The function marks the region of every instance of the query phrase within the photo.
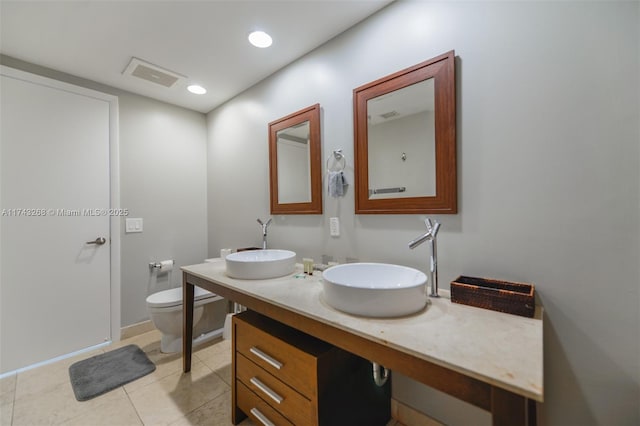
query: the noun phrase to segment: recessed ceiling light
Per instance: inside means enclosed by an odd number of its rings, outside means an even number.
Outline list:
[[[206,89],[201,86],[197,85],[189,85],[187,88],[188,91],[194,94],[196,94],[201,95],[206,93],[207,91]]]
[[[266,33],[262,31],[254,31],[249,34],[248,38],[251,44],[255,46],[260,48],[264,48],[269,47],[272,43],[272,38]]]

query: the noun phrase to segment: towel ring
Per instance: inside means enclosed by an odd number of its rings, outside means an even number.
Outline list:
[[[326,167],[327,171],[337,172],[341,172],[345,169],[346,165],[346,156],[342,153],[342,149],[338,149],[333,151],[333,155],[329,155],[327,158],[326,163]],[[339,168],[339,169],[335,170],[331,169],[329,163],[332,157],[333,157]],[[342,164],[339,163],[342,162]]]

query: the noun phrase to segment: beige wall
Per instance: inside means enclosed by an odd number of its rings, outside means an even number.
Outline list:
[[[161,290],[182,286],[182,275],[178,267],[203,262],[207,254],[206,220],[206,122],[203,114],[131,94],[120,95],[120,131],[121,205],[130,208],[130,217],[142,217],[144,221],[144,232],[140,234],[124,234],[122,238],[122,321],[125,326],[148,318],[145,299],[148,294]],[[150,273],[148,263],[172,258],[176,262],[173,271],[167,274]]]
[[[442,222],[438,243],[440,280],[443,287],[460,274],[534,282],[545,306],[545,403],[540,406],[540,425],[640,424],[639,237],[640,233],[639,4],[635,2],[397,2],[208,114],[208,180],[209,254],[214,257],[220,248],[260,244],[260,231],[254,219],[269,216],[267,123],[317,102],[322,106],[323,161],[332,150],[342,148],[348,160],[347,178],[353,183],[353,88],[455,48],[457,54],[459,214],[435,217]],[[333,199],[324,194],[324,215],[312,216],[276,216],[269,232],[270,246],[294,249],[300,256],[317,258],[326,253],[343,262],[346,257],[398,263],[426,270],[427,249],[408,250],[407,242],[424,231],[423,215],[355,215],[352,187],[345,198]],[[476,424],[488,420],[443,399],[421,385],[395,375],[394,396],[450,424]],[[330,216],[341,218],[341,237],[329,237]]]

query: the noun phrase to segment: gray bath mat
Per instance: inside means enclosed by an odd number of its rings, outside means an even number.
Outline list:
[[[124,347],[74,363],[69,368],[69,373],[75,397],[79,401],[85,401],[91,399],[153,372],[157,367],[149,360],[145,353],[136,345],[129,345]]]

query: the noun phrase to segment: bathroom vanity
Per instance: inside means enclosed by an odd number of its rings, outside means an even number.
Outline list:
[[[371,364],[364,359],[255,312],[249,310],[235,315],[232,322],[233,343],[232,396],[233,403],[232,422],[236,424],[248,415],[265,424],[306,426],[319,425],[335,426],[370,425],[385,425],[390,417],[390,383],[379,388],[370,380]]]
[[[443,297],[431,300],[423,311],[406,317],[381,319],[357,317],[337,311],[323,302],[320,274],[304,277],[300,265],[292,275],[265,280],[237,280],[226,276],[224,261],[220,261],[183,267],[184,314],[183,368],[186,373],[191,369],[192,318],[194,286],[201,287],[247,307],[252,312],[234,319],[234,385],[232,415],[234,423],[240,421],[244,414],[257,416],[250,410],[258,405],[268,411],[275,405],[268,396],[247,402],[247,398],[265,393],[260,390],[246,392],[247,382],[256,375],[246,371],[257,366],[269,372],[264,361],[262,367],[256,359],[247,363],[246,330],[254,328],[263,339],[270,335],[287,345],[299,345],[286,334],[304,335],[326,345],[327,354],[334,350],[335,367],[339,368],[341,356],[348,360],[350,354],[376,363],[490,412],[494,425],[518,425],[535,424],[535,403],[543,401],[543,327],[540,312],[532,319],[451,303],[447,291],[441,291]],[[303,385],[293,383],[282,375],[278,380],[301,393],[299,386],[318,389],[313,377],[301,375]],[[280,335],[272,326],[291,331]],[[323,402],[316,400],[316,410],[321,412]],[[322,357],[325,352],[321,351],[312,356]],[[307,367],[315,363],[303,362]],[[266,347],[275,347],[271,342]],[[283,424],[271,419],[276,424]]]

